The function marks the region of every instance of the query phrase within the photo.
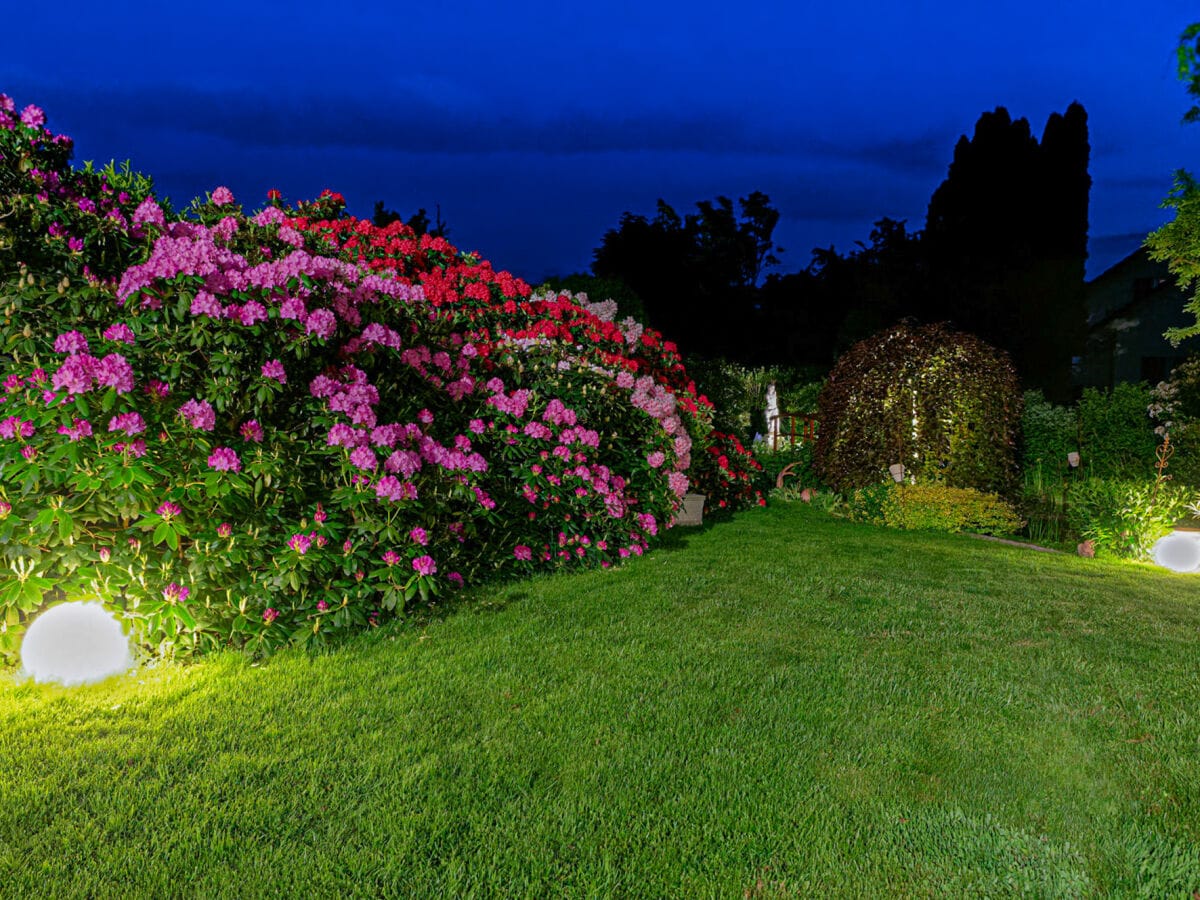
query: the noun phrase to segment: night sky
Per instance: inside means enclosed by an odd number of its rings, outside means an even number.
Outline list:
[[[203,3],[18,3],[6,12],[0,51],[0,92],[46,108],[51,129],[76,138],[76,162],[131,159],[178,206],[222,183],[254,209],[274,187],[292,199],[311,198],[327,187],[345,194],[351,212],[368,217],[376,199],[406,215],[440,204],[452,241],[535,283],[547,275],[586,270],[603,235],[627,210],[652,217],[660,196],[684,215],[697,200],[765,191],[782,214],[775,238],[785,249],[778,273],[805,268],[816,246],[850,250],[885,215],[922,228],[929,196],[944,178],[959,135],[971,132],[980,113],[1001,106],[1028,120],[1039,139],[1048,115],[1078,99],[1089,113],[1092,179],[1089,276],[1132,251],[1168,214],[1159,208],[1176,167],[1200,168],[1200,126],[1179,124],[1190,101],[1174,73],[1174,49],[1180,31],[1200,15],[1196,2],[968,2],[655,2],[578,4],[571,2],[339,3],[207,0]]]

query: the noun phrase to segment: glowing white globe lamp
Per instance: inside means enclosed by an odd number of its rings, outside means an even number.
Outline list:
[[[128,637],[123,633],[117,619],[98,602],[68,602],[54,606],[37,616],[26,631],[21,648],[21,658],[24,670],[38,683],[56,683],[69,686],[95,682],[128,671],[133,665]]]
[[[1200,532],[1180,530],[1176,530],[1160,539],[1155,543],[1151,551],[1152,557],[1157,564],[1176,572],[1200,572]]]

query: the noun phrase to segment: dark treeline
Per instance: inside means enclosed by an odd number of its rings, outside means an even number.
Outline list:
[[[799,273],[763,275],[778,262],[772,235],[780,214],[760,191],[734,202],[725,197],[697,203],[697,212],[682,217],[661,199],[653,219],[626,212],[594,252],[593,274],[625,283],[641,300],[650,323],[692,355],[719,356],[750,364],[829,367],[838,354],[858,340],[907,317],[923,322],[945,321],[1011,353],[1025,388],[1041,388],[1052,400],[1069,399],[1071,358],[1082,351],[1086,318],[1084,287],[1090,182],[1087,118],[1082,106],[1074,102],[1065,113],[1051,115],[1039,143],[1025,119],[1013,120],[1003,107],[980,117],[972,138],[960,138],[947,177],[930,199],[924,231],[910,231],[904,221],[880,218],[866,242],[843,254],[832,248],[814,250],[811,263]]]

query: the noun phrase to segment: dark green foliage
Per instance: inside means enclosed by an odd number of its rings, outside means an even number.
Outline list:
[[[1016,441],[1021,412],[1021,397],[1016,376],[1007,355],[972,336],[951,330],[944,324],[919,326],[903,323],[851,348],[833,369],[819,398],[819,430],[816,452],[816,473],[829,485],[843,492],[887,479],[889,465],[902,462],[910,480],[1010,494],[1016,485]]]
[[[1068,466],[1067,454],[1079,450],[1079,424],[1076,408],[1057,405],[1047,401],[1041,391],[1027,391],[1023,396],[1022,437],[1022,468],[1026,472],[1039,468],[1045,478],[1062,474]]]
[[[1124,384],[1117,384],[1111,392],[1090,388],[1085,389],[1078,405],[1080,425],[1082,466],[1092,477],[1145,479],[1154,475],[1155,452],[1158,442],[1147,410],[1151,402],[1150,389],[1144,384]]]

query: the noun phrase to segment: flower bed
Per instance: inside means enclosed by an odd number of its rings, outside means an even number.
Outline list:
[[[712,455],[711,408],[689,380],[674,345],[635,321],[613,322],[613,308],[568,294],[537,294],[512,275],[398,222],[383,228],[346,215],[339,194],[290,207],[273,191],[262,210],[247,214],[221,186],[180,217],[156,202],[148,178],[126,171],[69,168],[70,140],[46,131],[43,115],[0,96],[0,213],[20,265],[0,272],[8,302],[2,333],[8,355],[0,417],[0,533],[8,565],[0,577],[0,653],[11,654],[28,617],[57,598],[94,595],[132,622],[143,643],[165,653],[229,644],[260,648],[316,641],[402,613],[407,603],[482,579],[554,567],[607,566],[644,552],[680,506],[694,459]],[[742,475],[749,456],[719,450],[729,506],[752,499]]]

